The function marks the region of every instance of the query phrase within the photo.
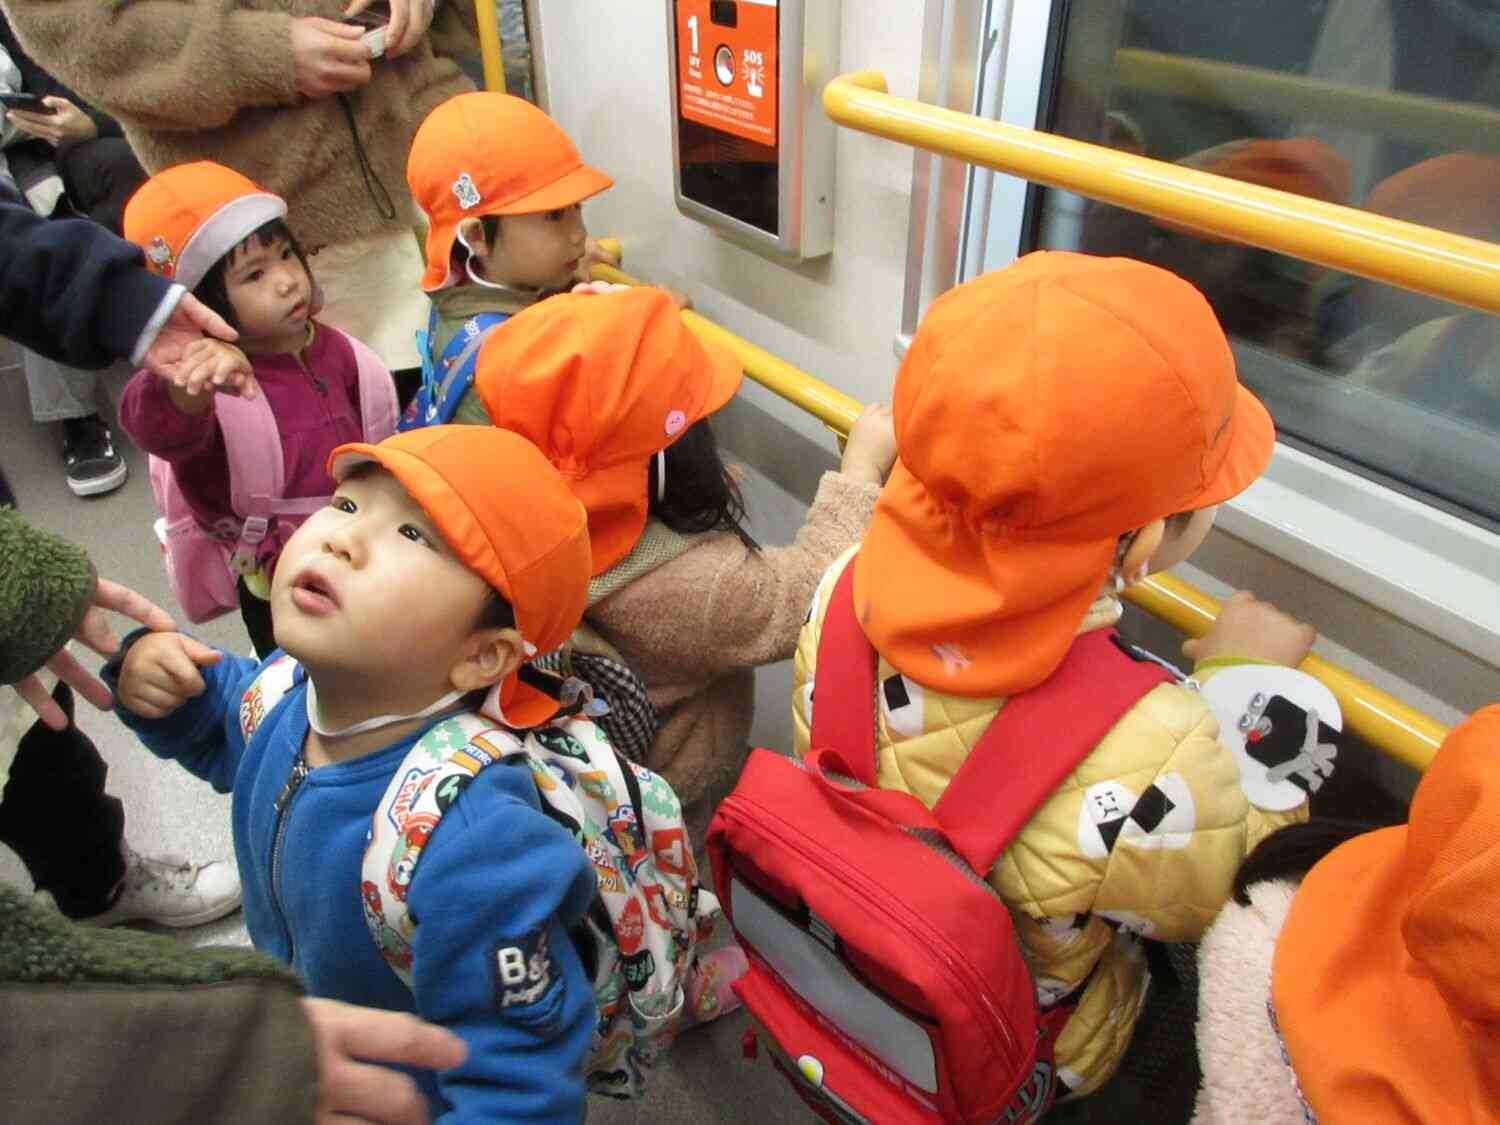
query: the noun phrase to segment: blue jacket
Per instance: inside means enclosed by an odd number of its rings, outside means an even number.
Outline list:
[[[419,920],[413,947],[413,990],[409,990],[381,959],[362,914],[361,863],[371,816],[416,736],[357,759],[311,769],[277,811],[308,732],[303,678],[262,721],[246,746],[238,721],[239,702],[261,665],[227,654],[203,673],[208,689],[163,720],[148,720],[120,708],[121,717],[156,755],[172,759],[233,797],[232,822],[249,932],[256,947],[290,963],[314,995],[392,1010],[412,1011],[463,1036],[471,1051],[464,1065],[440,1075],[419,1074],[438,1122],[579,1122],[584,1109],[583,1067],[596,1017],[592,988],[567,932],[583,918],[594,894],[594,871],[582,848],[543,812],[527,767],[497,764],[481,772],[442,819],[422,855],[407,897],[411,915]],[[501,964],[544,956],[547,982],[530,1002],[502,1004]]]

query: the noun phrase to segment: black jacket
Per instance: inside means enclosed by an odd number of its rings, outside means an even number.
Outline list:
[[[142,331],[170,287],[170,282],[145,270],[142,250],[87,220],[46,220],[20,205],[0,202],[0,332],[35,352],[77,368],[100,368],[131,355]]]

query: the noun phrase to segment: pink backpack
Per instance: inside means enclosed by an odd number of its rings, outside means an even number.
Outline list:
[[[189,621],[200,624],[238,608],[237,576],[254,570],[256,549],[277,518],[298,523],[328,502],[328,497],[283,498],[285,483],[279,430],[264,393],[249,401],[230,395],[219,395],[214,407],[225,440],[234,519],[222,519],[214,529],[204,528],[194,515],[168,462],[154,456],[149,457],[149,476],[156,508],[163,518],[158,523],[169,584]],[[375,353],[360,341],[347,337],[357,360],[360,414],[366,442],[377,442],[395,432],[397,401],[392,377]]]
[[[1072,1010],[1066,1000],[1042,1012],[1005,904],[983,878],[1039,806],[1137,700],[1171,675],[1157,665],[1131,659],[1104,629],[1077,638],[1059,670],[1042,685],[1007,701],[931,811],[910,794],[876,788],[876,655],[854,616],[851,562],[834,585],[818,649],[810,752],[802,763],[758,748],[710,825],[707,844],[720,900],[751,965],[733,987],[768,1042],[771,1059],[820,1118],[843,1125],[1021,1125],[1039,1120],[1056,1095],[1053,1042]]]

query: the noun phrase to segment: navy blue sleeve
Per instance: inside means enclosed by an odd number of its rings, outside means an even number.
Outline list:
[[[142,250],[89,220],[46,220],[20,204],[0,203],[0,333],[47,357],[80,368],[100,368],[131,355],[141,333],[169,289],[171,282],[144,269]]]
[[[177,762],[192,773],[210,783],[219,793],[231,791],[245,746],[238,727],[239,704],[249,681],[261,666],[257,661],[225,652],[218,663],[200,670],[205,682],[205,691],[162,719],[149,719],[134,713],[117,701],[115,712],[150,751],[160,757]]]
[[[413,988],[419,1015],[464,1037],[470,1052],[464,1064],[438,1076],[439,1092],[448,1105],[437,1125],[493,1121],[524,1125],[581,1121],[585,1106],[584,1067],[597,1017],[592,988],[567,931],[582,919],[594,894],[597,878],[583,850],[567,832],[526,801],[506,793],[497,783],[532,785],[526,768],[497,764],[482,772],[438,824],[415,872],[408,905],[417,923],[413,947]]]

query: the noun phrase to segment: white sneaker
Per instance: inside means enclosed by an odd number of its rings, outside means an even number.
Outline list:
[[[79,924],[105,927],[140,921],[146,921],[169,927],[192,927],[216,920],[236,910],[241,902],[241,891],[236,865],[226,861],[195,864],[177,857],[144,857],[125,844],[126,871],[121,892],[113,905],[101,914],[78,920]]]

